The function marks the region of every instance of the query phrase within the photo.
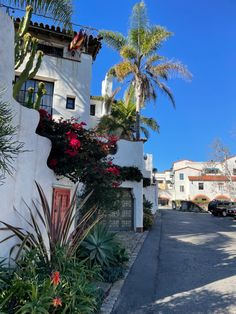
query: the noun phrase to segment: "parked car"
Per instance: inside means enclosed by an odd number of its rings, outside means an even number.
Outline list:
[[[236,203],[226,200],[212,200],[208,205],[208,211],[209,211],[215,216],[221,216],[226,217],[229,213],[228,214],[228,209],[233,208],[233,206],[234,206],[236,210]]]
[[[234,205],[230,206],[227,210],[227,215],[231,216],[236,217],[236,205]]]

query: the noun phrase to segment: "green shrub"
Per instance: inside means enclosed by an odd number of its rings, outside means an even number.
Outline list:
[[[105,282],[113,283],[118,280],[124,277],[125,271],[125,267],[120,265],[116,266],[109,266],[103,267],[102,272],[102,276]]]
[[[65,250],[60,249],[55,251],[56,256],[52,269],[48,269],[46,264],[42,265],[36,250],[28,253],[22,258],[14,269],[4,269],[4,279],[0,268],[0,281],[5,283],[0,286],[0,312],[9,314],[14,313],[31,313],[43,314],[52,313],[82,313],[86,314],[92,313],[98,309],[98,303],[101,297],[101,292],[92,282],[100,278],[100,268],[93,268],[89,269],[84,261],[79,261],[75,258],[68,258]]]
[[[151,210],[153,206],[152,202],[149,201],[144,198],[143,205],[143,226],[144,230],[149,230],[152,226],[154,222],[154,217]]]

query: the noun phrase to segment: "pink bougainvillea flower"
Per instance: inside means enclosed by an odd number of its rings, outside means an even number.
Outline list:
[[[51,159],[49,162],[49,166],[52,168],[54,168],[58,163],[57,159],[53,158],[55,159]]]
[[[107,163],[109,166],[113,166],[113,165],[112,161],[108,161]]]
[[[109,139],[110,144],[116,144],[116,142],[117,142],[119,138],[116,136],[110,136]]]
[[[118,176],[119,174],[120,176],[120,172],[118,168],[114,167],[110,167],[106,169],[106,171]]]
[[[76,156],[78,152],[76,150],[72,150],[68,149],[65,151],[65,154],[70,155],[68,156],[72,157]]]
[[[69,140],[73,139],[77,139],[77,134],[73,133],[75,132],[69,131],[65,133],[67,137]]]
[[[38,110],[41,118],[51,120],[52,118],[52,116],[44,109],[40,109]]]
[[[121,183],[117,182],[113,182],[112,185],[113,188],[115,188],[119,187]]]
[[[78,130],[84,128],[82,127],[88,125],[84,122],[80,122],[82,123],[73,123],[72,125],[73,129]]]
[[[78,139],[74,138],[72,138],[71,140],[70,138],[69,145],[70,146],[75,149],[76,149],[80,148],[81,144],[81,143]]]
[[[53,299],[52,303],[54,307],[62,306],[62,302],[61,298],[57,297]]]
[[[60,282],[60,273],[57,271],[56,271],[52,273],[51,277],[51,281],[54,286],[58,286],[58,285]]]

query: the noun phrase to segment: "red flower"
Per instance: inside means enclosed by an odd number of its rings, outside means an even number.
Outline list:
[[[52,303],[54,307],[62,306],[62,302],[61,298],[57,297],[53,299]]]
[[[78,139],[74,138],[71,138],[69,142],[69,144],[72,148],[76,149],[80,148],[81,144],[81,143]]]
[[[110,167],[106,169],[106,171],[111,173],[117,176],[120,175],[120,172],[118,168],[114,167]]]
[[[57,164],[58,163],[57,159],[51,159],[49,162],[49,166],[52,168],[54,168]]]
[[[48,119],[51,120],[52,118],[52,116],[44,109],[39,109],[38,112],[39,110],[40,117],[44,119]]]
[[[113,182],[112,185],[112,187],[116,188],[120,186],[121,183],[117,182]]]
[[[65,154],[70,155],[68,156],[72,157],[76,156],[78,152],[74,150],[67,149],[65,152]]]
[[[78,130],[83,128],[83,126],[88,125],[84,122],[80,122],[82,123],[73,123],[72,126],[75,130]]]
[[[72,131],[68,131],[67,133],[66,131],[66,134],[69,140],[73,139],[77,139],[77,135],[73,132]]]
[[[60,282],[60,274],[57,270],[56,272],[53,272],[51,277],[51,281],[54,286],[58,286],[58,285]]]

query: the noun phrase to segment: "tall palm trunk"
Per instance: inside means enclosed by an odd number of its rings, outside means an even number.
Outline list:
[[[140,78],[138,77],[136,77],[135,82],[135,87],[136,105],[136,124],[135,128],[136,134],[136,140],[140,140],[140,112],[142,105],[143,100],[142,93],[142,82]]]

